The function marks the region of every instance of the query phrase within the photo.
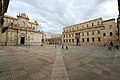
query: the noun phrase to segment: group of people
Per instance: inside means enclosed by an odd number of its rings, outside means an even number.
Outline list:
[[[112,51],[113,43],[112,41],[111,41],[108,46],[108,49]],[[119,47],[119,42],[117,40],[115,43],[115,47],[118,51]]]
[[[64,49],[64,45],[62,45],[62,49]],[[66,46],[66,50],[68,50],[68,46]]]
[[[62,45],[62,49],[64,49],[64,45]],[[66,46],[66,50],[68,50],[68,46]],[[55,44],[55,49],[57,47]]]

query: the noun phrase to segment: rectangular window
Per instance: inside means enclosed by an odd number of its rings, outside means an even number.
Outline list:
[[[100,25],[99,21],[98,20],[98,25]]]
[[[68,36],[69,35],[66,35],[66,39]]]
[[[89,42],[89,38],[87,38],[87,42]]]
[[[74,42],[74,39],[72,39],[72,42]]]
[[[109,25],[109,29],[112,29],[112,25]]]
[[[82,39],[82,42],[84,42],[84,39]]]
[[[94,31],[92,31],[92,35],[94,35]]]
[[[92,26],[94,26],[94,23],[92,23]]]
[[[84,28],[84,25],[82,25],[82,28]]]
[[[71,34],[69,34],[69,37],[71,37]]]
[[[72,34],[72,37],[74,37],[74,34]]]
[[[71,42],[71,39],[69,39],[69,42]]]
[[[87,36],[89,36],[89,32],[87,32]]]
[[[92,38],[93,43],[94,42],[94,38]]]
[[[87,26],[88,28],[88,23]]]
[[[65,38],[64,41],[65,43]]]
[[[100,30],[98,30],[98,36],[100,34]]]
[[[84,36],[84,33],[82,33],[82,36]]]
[[[66,39],[66,42],[68,42],[68,39]]]
[[[13,23],[12,22],[10,26],[13,27]]]
[[[65,34],[64,37],[65,39]]]

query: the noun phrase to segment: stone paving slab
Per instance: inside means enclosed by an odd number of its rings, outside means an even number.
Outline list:
[[[69,80],[68,75],[66,69],[66,67],[64,63],[62,53],[61,54],[60,49],[58,49],[57,52],[56,57],[54,62],[54,66],[52,72],[51,79],[49,80],[58,80],[56,79],[61,80]]]
[[[53,48],[55,47],[47,46],[48,47],[33,46],[29,48],[25,46],[21,46],[15,47],[17,46],[0,46],[0,48],[2,48],[0,52],[0,72],[1,70],[0,76],[0,80],[49,80],[52,72],[54,61],[55,55],[56,53],[56,49]]]
[[[112,69],[114,64],[115,65],[120,65],[120,64],[119,64],[120,60],[116,58],[118,57],[120,53],[119,50],[117,50],[113,49],[113,51],[109,51],[106,47],[94,47],[93,49],[93,46],[82,46],[78,47],[69,47],[69,50],[62,50],[63,57],[66,67],[68,74],[69,79],[72,80],[110,80],[110,79],[112,80],[112,75],[114,78],[114,75],[112,74],[114,70]],[[119,73],[116,74],[120,74],[120,71],[118,70],[114,71]],[[118,76],[116,79],[117,80],[119,80]]]
[[[53,46],[52,46],[47,45],[43,47],[37,46],[29,46],[31,47],[25,46],[0,46],[0,80],[120,80],[120,50],[113,49],[113,51],[110,51],[106,48],[108,47],[92,46],[70,46],[68,50],[64,49],[61,49],[61,46],[56,48]]]

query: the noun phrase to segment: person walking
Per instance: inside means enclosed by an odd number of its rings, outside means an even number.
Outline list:
[[[110,45],[111,46],[113,47],[113,42],[111,40]]]
[[[110,44],[109,43],[108,48],[111,52],[112,50],[112,48]]]
[[[62,49],[64,49],[64,45],[62,45]]]
[[[119,43],[120,42],[116,41],[115,46],[115,47],[118,51],[119,47]]]
[[[66,50],[68,50],[68,46],[66,46]]]

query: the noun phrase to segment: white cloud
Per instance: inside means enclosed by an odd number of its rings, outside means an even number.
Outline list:
[[[16,16],[18,14],[23,12],[27,13],[27,14],[32,20],[36,20],[38,21],[40,25],[39,24],[39,29],[45,32],[45,33],[56,34],[60,33],[62,32],[62,28],[64,27],[85,21],[100,17],[103,17],[103,19],[114,18],[112,17],[117,18],[118,13],[117,4],[117,0],[10,0],[10,2],[8,12],[7,14],[12,16]]]

